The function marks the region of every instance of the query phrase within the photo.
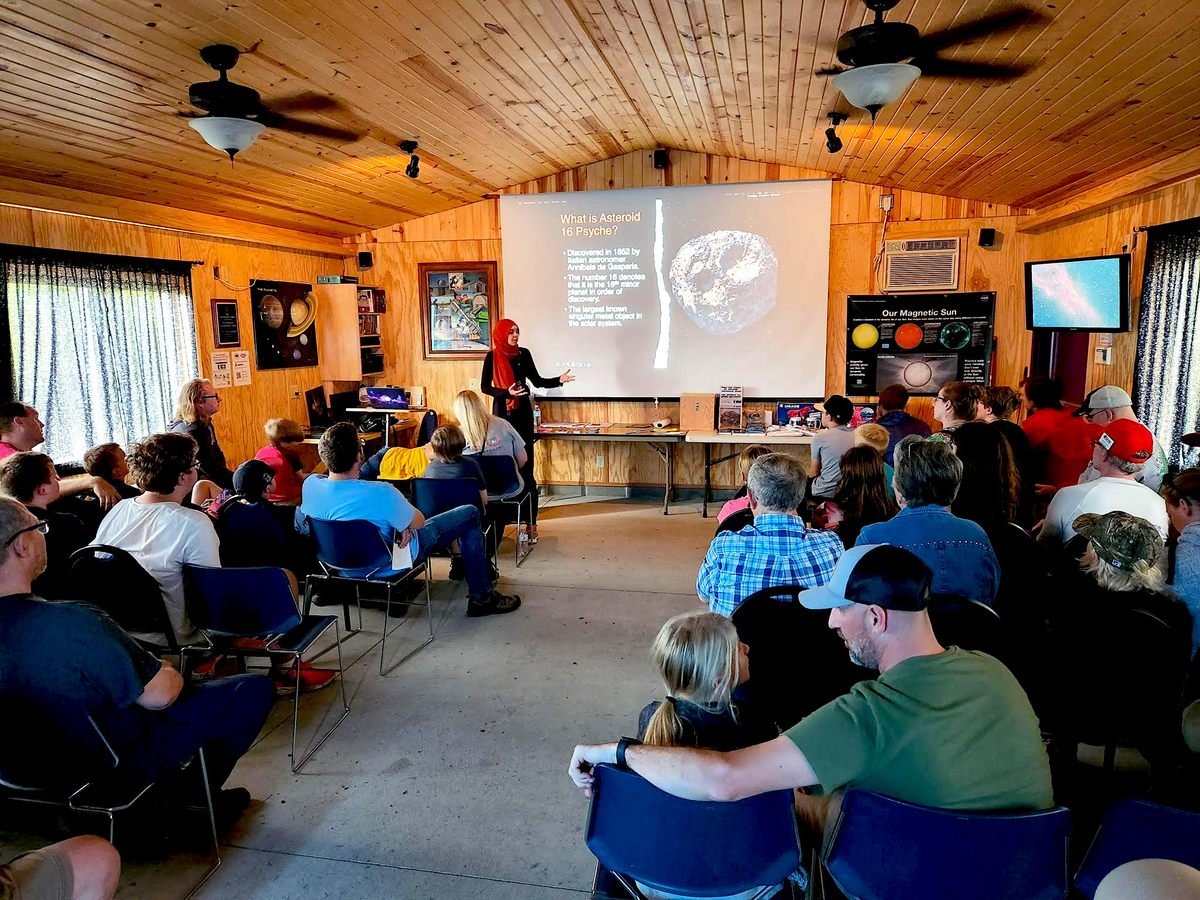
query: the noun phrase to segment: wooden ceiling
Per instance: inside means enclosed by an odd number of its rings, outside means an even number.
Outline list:
[[[974,61],[1036,62],[1029,73],[1007,84],[923,78],[873,126],[861,112],[841,129],[846,150],[830,156],[823,145],[827,111],[848,108],[817,69],[830,64],[837,35],[869,18],[858,0],[144,0],[3,0],[0,7],[0,189],[6,197],[43,193],[60,198],[100,195],[338,237],[454,207],[509,185],[629,151],[664,146],[829,171],[854,180],[1026,207],[1042,206],[1200,145],[1200,3],[1195,0],[1040,0],[1049,22],[1000,38],[975,41],[943,56]],[[231,77],[271,98],[309,90],[338,99],[341,109],[312,119],[364,129],[367,137],[346,145],[269,131],[232,166],[175,115],[187,109],[187,84],[216,76],[198,57],[199,47],[220,41],[247,50]],[[987,0],[903,0],[887,18],[907,21],[928,32],[1002,8]],[[420,139],[421,177],[409,180],[397,144],[407,137]]]

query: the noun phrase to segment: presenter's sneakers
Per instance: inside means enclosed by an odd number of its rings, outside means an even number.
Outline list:
[[[484,597],[468,597],[466,616],[471,617],[478,617],[495,614],[503,614],[515,611],[521,604],[521,597],[504,595],[493,590]]]

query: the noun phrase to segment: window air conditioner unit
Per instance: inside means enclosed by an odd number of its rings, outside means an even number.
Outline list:
[[[883,263],[883,289],[885,293],[912,291],[953,291],[958,289],[959,252],[960,238],[939,238],[933,239],[886,241]]]

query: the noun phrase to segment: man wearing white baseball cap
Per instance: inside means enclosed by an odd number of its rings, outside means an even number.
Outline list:
[[[844,552],[827,585],[800,593],[801,604],[812,609],[829,609],[829,624],[844,640],[854,661],[879,670],[879,678],[861,682],[771,741],[728,753],[690,748],[643,746],[625,737],[618,743],[576,746],[568,772],[577,785],[590,794],[595,764],[606,763],[629,767],[664,791],[689,799],[731,801],[773,790],[802,787],[815,788],[815,795],[799,796],[796,808],[810,839],[821,833],[841,790],[858,787],[922,805],[961,810],[1043,809],[1053,804],[1049,763],[1041,741],[1038,720],[1023,690],[1002,663],[985,654],[939,645],[926,611],[932,578],[929,568],[910,551],[889,545],[859,545]]]
[[[1133,412],[1131,396],[1124,390],[1114,385],[1104,385],[1090,392],[1073,415],[1082,417],[1091,424],[1106,428],[1116,420],[1139,421]],[[1152,435],[1153,451],[1135,480],[1158,492],[1168,467],[1167,456],[1158,439]],[[1078,480],[1081,485],[1104,476],[1090,461]]]

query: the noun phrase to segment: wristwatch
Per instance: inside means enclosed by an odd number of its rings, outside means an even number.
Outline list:
[[[617,745],[615,755],[615,759],[617,767],[624,770],[628,770],[628,766],[626,760],[626,752],[628,747],[632,745],[641,745],[643,742],[635,738],[621,737]]]

